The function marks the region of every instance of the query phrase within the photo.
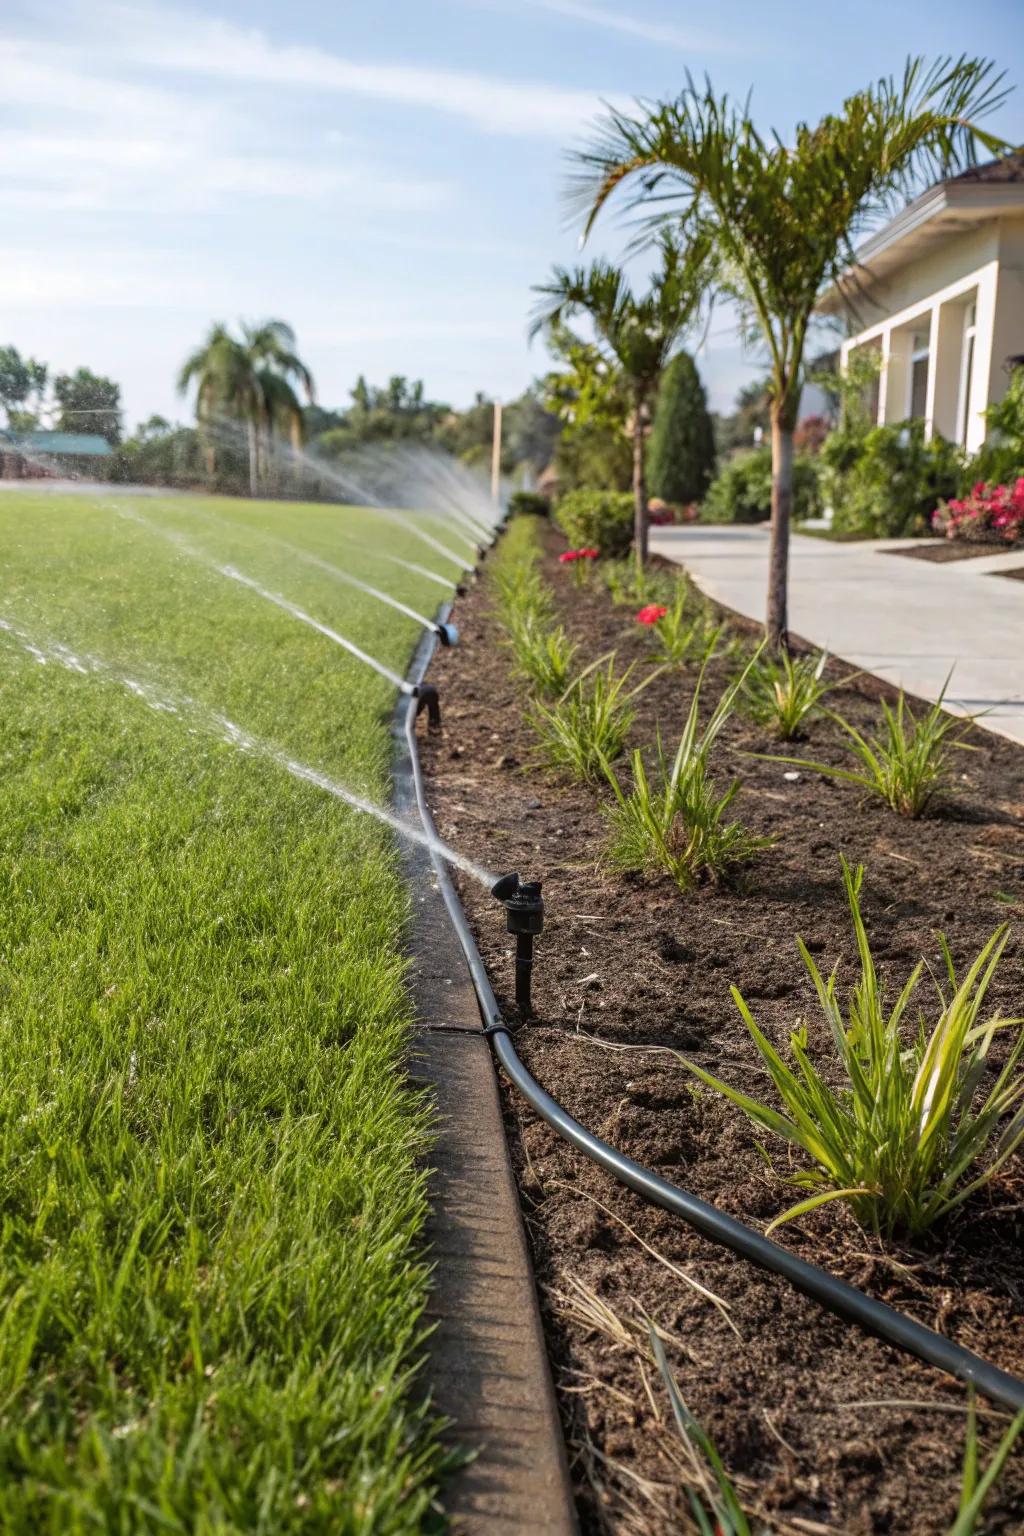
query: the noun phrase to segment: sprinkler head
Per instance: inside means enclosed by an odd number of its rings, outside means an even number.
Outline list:
[[[533,1015],[531,991],[532,981],[534,937],[543,932],[544,906],[541,894],[541,881],[522,882],[518,874],[513,872],[500,878],[491,888],[491,894],[505,906],[507,931],[516,936],[515,979],[515,996],[520,1015],[525,1019]]]
[[[457,597],[465,597],[468,589],[464,582],[461,582],[456,585],[455,590]]]
[[[426,710],[428,715],[428,728],[433,731],[441,728],[441,716],[437,689],[430,683],[421,683],[415,687],[413,695],[417,699],[416,718]]]
[[[438,623],[436,626],[436,633],[442,646],[447,647],[454,646],[458,640],[458,629],[454,624],[446,623]]]
[[[539,935],[543,930],[544,916],[544,905],[541,893],[542,885],[540,881],[522,882],[517,872],[513,872],[500,878],[491,888],[491,894],[506,907],[507,932],[515,934]]]

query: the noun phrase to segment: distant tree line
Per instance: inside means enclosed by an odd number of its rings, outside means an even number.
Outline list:
[[[17,434],[43,429],[101,435],[115,448],[121,441],[120,387],[113,381],[81,366],[73,373],[58,373],[51,378],[48,365],[33,358],[23,358],[16,346],[0,346],[0,403],[5,411],[7,431]]]

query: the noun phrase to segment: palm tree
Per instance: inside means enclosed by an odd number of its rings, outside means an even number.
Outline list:
[[[901,79],[885,78],[845,101],[839,113],[825,116],[817,126],[798,125],[792,143],[760,135],[744,107],[715,94],[709,82],[699,91],[691,79],[677,100],[642,107],[635,116],[613,110],[599,121],[593,143],[578,153],[574,195],[586,215],[586,234],[616,189],[631,184],[630,206],[648,208],[648,231],[666,226],[706,234],[719,260],[719,289],[739,303],[742,325],[766,347],[770,363],[773,476],[766,633],[773,648],[786,643],[789,523],[792,501],[793,439],[803,379],[805,341],[815,304],[823,289],[855,265],[853,242],[868,222],[917,190],[924,179],[933,180],[975,160],[978,143],[995,155],[1009,147],[976,124],[1006,98],[989,61],[940,59],[928,69],[922,59],[909,59]]]
[[[297,354],[295,333],[284,321],[269,320],[257,325],[242,324],[240,341],[222,322],[212,326],[205,343],[187,358],[179,374],[178,389],[184,394],[193,382],[197,384],[196,415],[201,428],[208,427],[220,413],[245,421],[247,428],[251,495],[257,496],[274,429],[286,425],[296,448],[301,441],[301,406],[292,382],[299,384],[311,404],[315,396],[313,376]],[[212,470],[212,447],[208,445],[208,461]]]
[[[574,317],[585,313],[592,323],[599,349],[618,370],[629,393],[632,412],[634,519],[634,548],[638,566],[644,565],[648,550],[648,524],[644,458],[646,425],[651,401],[666,363],[698,312],[710,281],[710,243],[701,235],[682,247],[665,231],[659,240],[663,263],[645,296],[634,296],[622,272],[609,262],[597,261],[587,268],[554,268],[550,281],[533,289],[540,295],[530,327],[531,338],[542,330],[557,331]]]

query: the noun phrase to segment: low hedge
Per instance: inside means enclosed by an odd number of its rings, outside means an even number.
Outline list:
[[[771,513],[772,465],[770,446],[764,446],[737,456],[725,464],[713,481],[701,508],[701,521],[713,523],[754,523],[767,520]],[[812,458],[797,454],[793,463],[793,518],[797,521],[816,516],[820,510],[817,468]]]
[[[550,503],[547,497],[537,492],[519,490],[513,493],[509,500],[509,512],[511,516],[526,515],[545,517],[549,516],[550,510]]]
[[[578,490],[561,497],[556,507],[555,520],[566,536],[572,548],[594,547],[605,557],[616,557],[626,554],[632,542],[634,521],[634,498],[629,492]]]

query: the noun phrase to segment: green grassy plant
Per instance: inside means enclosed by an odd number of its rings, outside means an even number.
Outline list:
[[[640,606],[647,603],[656,602],[668,605],[674,602],[680,585],[689,586],[688,578],[649,564],[639,571],[633,559],[601,560],[598,570],[615,606]]]
[[[859,767],[846,769],[788,756],[771,758],[848,782],[883,800],[895,812],[915,819],[927,814],[939,796],[951,788],[950,759],[951,749],[972,750],[961,738],[972,724],[945,713],[943,706],[948,678],[938,699],[922,718],[915,717],[901,690],[895,709],[882,701],[882,729],[873,737],[866,736],[835,712],[825,711],[846,733],[846,745]]]
[[[833,687],[823,679],[828,657],[826,653],[795,658],[784,647],[778,658],[762,655],[751,669],[744,689],[746,708],[755,720],[772,728],[781,740],[791,740],[799,736],[806,721],[821,710],[821,702]]]
[[[390,833],[318,790],[103,681],[34,660],[0,632],[0,1156],[4,1209],[0,1269],[0,1526],[13,1536],[172,1533],[419,1533],[429,1520],[442,1455],[417,1383],[429,1265],[420,1247],[429,1107],[403,1071],[411,1021],[402,954],[407,902]],[[112,512],[104,497],[9,493],[0,498],[5,618],[212,708],[373,797],[388,796],[392,687],[313,631]],[[379,559],[374,547],[419,560],[415,541],[357,508],[152,497],[137,508],[289,595],[402,672],[419,632],[388,609],[299,563],[282,575],[280,548],[260,542],[263,529],[335,561],[427,612],[437,589]]]
[[[629,871],[665,871],[684,892],[704,874],[718,876],[771,844],[770,840],[754,836],[741,823],[725,819],[740,786],[736,779],[721,793],[710,776],[709,759],[713,746],[733,710],[741,680],[724,692],[702,733],[698,725],[702,670],[674,758],[669,765],[659,737],[657,748],[657,769],[654,778],[649,777],[639,748],[632,753],[632,787],[624,790],[609,759],[602,764],[616,801],[604,811],[612,828],[607,857],[617,867]]]
[[[680,668],[693,663],[703,667],[719,646],[725,631],[725,624],[714,624],[704,600],[694,596],[694,589],[688,584],[680,584],[673,602],[651,627],[655,659],[669,667]]]
[[[542,754],[550,765],[581,781],[594,781],[600,777],[605,766],[621,755],[635,716],[632,700],[658,673],[652,672],[638,684],[630,685],[633,666],[616,675],[614,653],[609,653],[593,663],[575,678],[556,702],[549,706],[536,701],[528,717],[539,738]]]
[[[948,993],[940,993],[930,1029],[923,1012],[913,1032],[904,1026],[923,965],[916,966],[891,1008],[880,987],[858,901],[863,871],[852,872],[843,859],[843,878],[857,942],[861,973],[844,1010],[838,996],[835,970],[825,981],[802,941],[799,950],[813,982],[843,1080],[838,1088],[809,1058],[807,1025],[801,1023],[790,1036],[791,1067],[759,1029],[737,988],[732,994],[781,1101],[782,1112],[765,1105],[690,1062],[685,1064],[702,1082],[728,1097],[756,1124],[804,1151],[814,1166],[794,1176],[793,1182],[814,1193],[785,1212],[772,1227],[838,1198],[849,1201],[858,1220],[876,1232],[920,1234],[989,1182],[1024,1140],[1024,1077],[1017,1069],[1024,1047],[1024,1031],[1020,1031],[998,1070],[988,1062],[995,1036],[1024,1022],[982,1013],[985,996],[1006,945],[1008,929],[997,929],[959,982],[946,941],[940,938],[948,975]]]
[[[1000,1440],[986,1469],[979,1478],[977,1420],[973,1387],[969,1387],[968,1421],[963,1468],[961,1495],[956,1519],[947,1536],[975,1536],[983,1503],[1000,1476],[1016,1441],[1024,1428],[1024,1411],[1020,1412],[1008,1426]]]
[[[578,645],[569,639],[562,625],[553,628],[529,615],[509,631],[516,674],[526,682],[532,693],[543,698],[551,699],[560,697],[569,685]]]
[[[700,1536],[752,1536],[751,1527],[713,1441],[690,1411],[681,1395],[661,1340],[655,1328],[649,1324],[650,1346],[658,1369],[667,1390],[675,1422],[680,1434],[693,1486],[688,1483],[685,1490],[690,1509]]]

